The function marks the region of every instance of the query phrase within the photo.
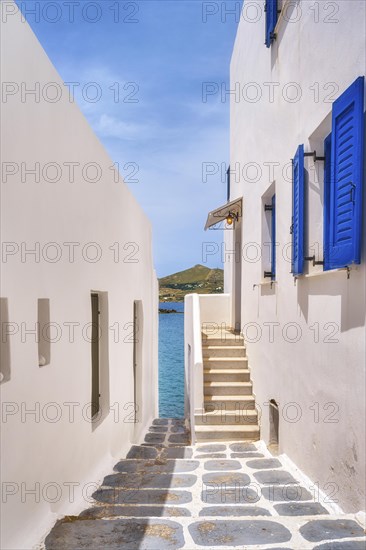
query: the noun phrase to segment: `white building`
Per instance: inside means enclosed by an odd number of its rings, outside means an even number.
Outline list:
[[[2,80],[1,129],[1,228],[2,236],[1,304],[2,498],[2,548],[13,549],[30,548],[44,536],[60,516],[76,513],[84,508],[103,475],[144,433],[157,413],[157,334],[158,286],[152,259],[150,223],[122,180],[111,168],[113,163],[85,120],[27,23],[22,20],[15,4],[1,3],[1,76]]]
[[[231,62],[231,113],[230,202],[209,215],[207,227],[230,217],[233,224],[224,231],[225,288],[226,294],[207,307],[207,297],[195,306],[196,314],[193,325],[187,320],[186,339],[191,355],[186,367],[196,367],[191,417],[202,409],[202,369],[206,365],[201,353],[199,311],[203,320],[218,324],[210,326],[211,335],[219,335],[222,322],[241,331],[244,338],[255,399],[260,418],[260,438],[267,443],[278,443],[280,453],[285,453],[314,483],[346,512],[365,510],[365,328],[366,256],[364,183],[364,117],[365,31],[366,5],[364,1],[321,2],[259,1],[244,3]]]

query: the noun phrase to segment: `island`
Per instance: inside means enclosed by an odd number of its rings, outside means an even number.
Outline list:
[[[168,302],[183,302],[186,294],[194,293],[205,294],[211,294],[222,293],[224,288],[224,273],[222,269],[218,268],[212,269],[202,265],[198,264],[193,267],[159,279],[159,301],[163,303]],[[174,310],[165,310],[160,313],[174,313]]]

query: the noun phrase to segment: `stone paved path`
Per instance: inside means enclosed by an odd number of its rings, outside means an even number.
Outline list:
[[[329,504],[317,502],[311,489],[303,484],[301,475],[286,469],[278,458],[272,457],[267,449],[253,443],[233,443],[201,444],[190,448],[182,419],[155,419],[142,446],[133,446],[126,457],[115,465],[114,472],[106,476],[101,487],[93,495],[95,503],[76,517],[68,517],[58,522],[47,537],[45,543],[46,550],[115,550],[231,549],[292,550],[366,550],[365,531],[352,515],[336,515]]]

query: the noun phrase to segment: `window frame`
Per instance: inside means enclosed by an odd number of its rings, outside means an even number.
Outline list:
[[[364,139],[365,129],[364,86],[365,76],[360,76],[333,102],[331,112],[331,123],[327,124],[323,134],[318,133],[319,147],[323,136],[324,157],[318,157],[315,150],[304,154],[303,145],[299,146],[293,159],[292,210],[292,263],[291,272],[296,277],[305,275],[303,263],[307,260],[313,260],[313,265],[323,265],[321,273],[343,269],[348,269],[352,264],[361,264],[363,217],[362,213],[363,203],[365,165]],[[323,261],[316,261],[314,256],[304,257],[305,247],[305,156],[313,156],[314,161],[324,161],[323,178]],[[301,257],[295,259],[294,244],[298,238],[294,221],[295,197],[295,181],[298,176],[300,166],[303,179],[302,206],[300,213],[304,219],[296,224],[302,229],[303,235],[299,241],[302,246]],[[354,205],[348,220],[339,219],[340,216],[347,216],[349,209],[344,210],[348,205],[346,198],[348,194]],[[350,226],[339,229],[340,224],[346,224],[348,221]],[[295,267],[295,260],[303,265]],[[307,275],[317,275],[312,272]],[[321,126],[325,124],[325,118]],[[299,153],[301,156],[299,164]]]

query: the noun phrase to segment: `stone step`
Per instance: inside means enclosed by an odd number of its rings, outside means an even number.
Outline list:
[[[204,369],[204,381],[207,382],[250,382],[250,371],[247,369],[215,369],[211,368],[209,369]]]
[[[245,357],[246,353],[246,350],[244,346],[221,346],[203,345],[202,349],[203,353],[203,357],[222,357],[226,358],[239,357]]]
[[[221,337],[208,337],[208,338],[203,335],[202,338],[202,346],[222,346],[229,347],[227,346],[234,347],[239,346],[244,347],[244,339],[241,337],[235,337],[234,335],[230,335],[230,337],[225,336]]]
[[[234,426],[208,425],[197,425],[195,431],[197,441],[239,441],[254,441],[259,440],[259,436],[260,432],[258,424],[249,426],[242,425]]]
[[[204,407],[206,411],[245,411],[255,409],[255,400],[253,395],[229,395],[225,396],[214,394],[216,395],[206,395],[204,399]]]
[[[236,414],[235,411],[230,411],[222,410],[224,411],[205,412],[201,414],[195,414],[195,422],[196,426],[201,425],[223,425],[230,426],[234,425],[238,426],[243,425],[249,425],[258,424],[258,415],[256,409],[248,409],[250,410],[238,411]]]
[[[248,367],[248,359],[245,357],[236,357],[232,358],[222,357],[204,357],[203,360],[204,368],[208,368],[231,369],[240,369],[238,368],[247,369]]]
[[[204,395],[219,395],[223,396],[232,395],[252,395],[252,382],[205,382],[204,385]]]

